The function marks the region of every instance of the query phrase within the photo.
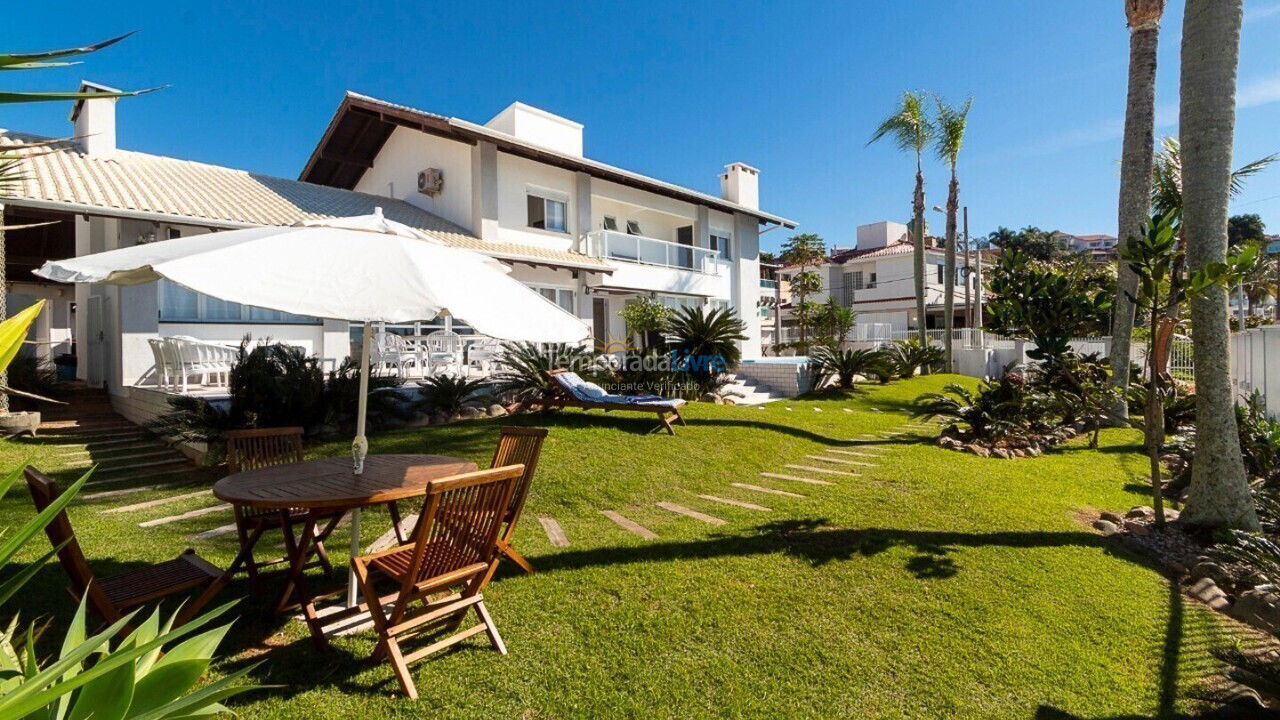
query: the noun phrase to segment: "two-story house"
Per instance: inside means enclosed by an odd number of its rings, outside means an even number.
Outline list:
[[[348,92],[299,178],[304,181],[399,199],[454,224],[479,240],[476,246],[512,263],[513,275],[592,324],[598,348],[619,349],[627,338],[620,312],[628,301],[648,296],[673,306],[709,305],[733,308],[748,323],[743,357],[761,355],[759,237],[761,226],[796,227],[794,222],[759,209],[759,171],[742,163],[729,164],[720,176],[720,196],[713,196],[648,177],[585,157],[583,124],[522,103],[513,103],[483,124],[419,110]],[[529,254],[544,248],[580,258],[582,262],[550,261]]]
[[[823,262],[806,269],[818,273],[822,281],[822,289],[808,298],[810,302],[825,303],[830,299],[857,312],[856,336],[861,336],[873,328],[892,332],[918,328],[913,266],[913,246],[909,238],[907,225],[887,220],[857,227],[855,248],[834,248]],[[926,309],[925,328],[943,328],[945,252],[937,238],[927,238],[925,275]],[[967,311],[965,288],[968,283],[972,303],[974,274],[962,251],[957,253],[954,301],[954,327],[965,327]],[[794,340],[794,318],[783,315],[784,340]],[[788,280],[801,270],[792,265],[780,271],[780,276]]]

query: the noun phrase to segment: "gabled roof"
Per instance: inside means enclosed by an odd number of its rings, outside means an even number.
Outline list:
[[[795,228],[797,223],[785,218],[589,159],[563,153],[533,144],[509,134],[454,117],[448,117],[348,91],[325,132],[300,175],[301,180],[348,189],[355,187],[395,128],[400,126],[470,144],[483,141],[494,143],[500,151],[654,193],[732,213],[739,212],[755,217],[760,222]]]
[[[401,200],[258,174],[230,168],[120,149],[107,156],[89,156],[73,143],[0,130],[0,152],[25,155],[20,180],[11,187],[0,188],[0,202],[21,206],[216,228],[235,228],[266,225],[287,226],[306,220],[369,214],[378,206],[389,219],[417,228],[451,245],[476,250],[502,259],[611,272],[610,266],[583,254],[512,243],[485,242],[457,225]]]

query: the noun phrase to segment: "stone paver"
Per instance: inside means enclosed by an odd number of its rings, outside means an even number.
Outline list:
[[[715,502],[747,509],[759,511],[770,511],[770,508],[747,502],[712,495],[700,494],[697,497]]]
[[[601,512],[612,521],[624,529],[645,539],[657,539],[658,535],[652,531],[625,517],[614,511],[606,510]]]
[[[774,495],[798,498],[802,498],[807,496],[801,494],[743,483],[730,483],[731,487]]]
[[[232,533],[236,531],[236,524],[232,523],[217,527],[191,535],[190,539],[202,540],[206,539],[210,539]]]
[[[804,470],[804,471],[852,477],[859,477],[858,473],[840,470],[795,464],[786,464],[785,467],[791,469]]]
[[[220,511],[227,511],[231,509],[231,504],[220,504],[212,506],[193,510],[177,515],[159,518],[138,523],[138,527],[148,528],[180,521]]]
[[[560,525],[554,518],[544,516],[540,516],[538,519],[546,534],[551,545],[555,547],[568,547],[570,544],[568,539]]]
[[[204,495],[210,495],[211,491],[206,489],[184,494],[171,496],[154,500],[123,506],[105,509],[101,511],[104,514],[109,514],[131,512],[150,508],[178,501],[192,498]]]
[[[673,503],[663,501],[659,501],[654,504],[663,509],[713,525],[722,525],[727,524],[725,520]]]
[[[804,483],[808,484],[830,486],[834,484],[828,481],[785,474],[766,472],[762,472],[760,476],[775,479],[785,480]]]
[[[875,467],[874,463],[851,460],[843,458],[834,458],[821,455],[812,454],[806,456],[807,458],[824,462],[846,465],[869,467]]]
[[[830,448],[825,451],[825,452],[858,457],[873,458],[879,458],[884,457],[878,452],[854,451]]]

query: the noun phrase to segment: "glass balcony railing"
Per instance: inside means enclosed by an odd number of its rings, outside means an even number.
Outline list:
[[[718,260],[718,253],[713,250],[609,230],[598,230],[588,233],[588,254],[595,257],[688,270],[708,274],[719,274],[721,264]]]
[[[776,280],[772,279],[765,278],[761,278],[760,285],[761,289],[774,290],[778,288],[778,284]]]

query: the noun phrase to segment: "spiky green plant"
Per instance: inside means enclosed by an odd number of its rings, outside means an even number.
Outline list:
[[[419,392],[425,406],[432,411],[450,416],[455,415],[461,411],[465,402],[482,393],[489,385],[489,381],[482,379],[472,379],[446,374],[431,376],[421,382]]]
[[[814,354],[813,358],[818,368],[818,375],[815,381],[815,388],[821,388],[834,378],[838,387],[845,389],[853,388],[856,376],[870,377],[878,377],[893,372],[887,367],[890,362],[883,351],[875,349],[862,349],[840,350],[821,346]]]
[[[591,349],[577,345],[559,344],[539,344],[527,342],[509,342],[501,345],[496,361],[501,370],[491,377],[495,387],[500,392],[510,394],[516,402],[527,403],[543,400],[552,389],[543,372],[560,369],[569,369],[585,377],[596,377],[603,371],[603,359],[601,354]]]
[[[914,376],[918,370],[926,374],[936,368],[944,360],[944,350],[928,340],[921,340],[917,337],[908,339],[896,341],[885,349],[885,355],[897,376],[904,379]]]

